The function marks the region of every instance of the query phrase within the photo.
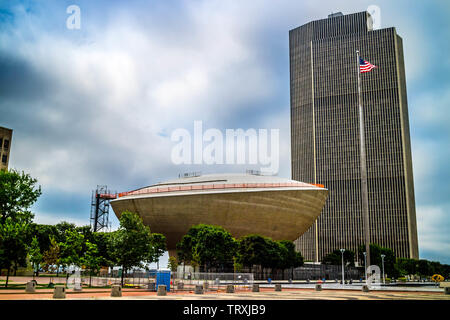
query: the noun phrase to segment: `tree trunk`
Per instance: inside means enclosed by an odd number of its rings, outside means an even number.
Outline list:
[[[7,288],[8,284],[10,271],[10,267],[7,268],[7,272],[6,279],[5,288]]]
[[[124,276],[125,270],[123,266],[122,266],[121,281],[121,285],[123,288]]]

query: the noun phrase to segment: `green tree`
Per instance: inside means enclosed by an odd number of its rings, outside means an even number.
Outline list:
[[[28,250],[27,237],[29,225],[27,222],[14,220],[11,216],[8,216],[3,223],[0,223],[0,265],[7,269],[7,275],[5,285],[6,288],[8,284],[11,267],[26,266],[27,248]]]
[[[39,242],[36,236],[34,236],[32,240],[31,244],[29,247],[29,255],[30,261],[32,265],[33,271],[33,280],[36,274],[37,276],[38,274],[39,267],[43,260],[43,255],[39,246]]]
[[[336,249],[322,258],[322,262],[323,264],[334,265],[341,265],[342,263],[342,255],[340,251],[341,250]],[[344,265],[347,266],[354,266],[354,262],[355,258],[354,252],[350,250],[345,250],[343,255],[344,261]]]
[[[370,244],[370,261],[372,265],[377,265],[382,271],[382,260],[381,255],[383,254],[385,255],[384,262],[385,274],[390,276],[397,277],[397,270],[395,267],[395,262],[396,260],[394,252],[391,249],[379,246],[378,244]],[[365,244],[363,244],[358,247],[359,257],[360,261],[364,262],[364,257],[363,253],[365,250]]]
[[[300,252],[296,251],[295,249],[295,245],[292,241],[286,240],[282,240],[277,242],[286,249],[282,251],[282,257],[281,268],[285,269],[290,268],[295,268],[303,265],[304,264],[304,260]]]
[[[66,241],[67,233],[67,231],[76,231],[76,226],[75,224],[64,221],[62,221],[55,225],[56,231],[56,235],[55,237],[58,242],[61,243]]]
[[[99,255],[98,249],[96,244],[92,243],[88,240],[85,242],[86,250],[84,254],[80,259],[83,266],[84,265],[89,271],[89,287],[91,286],[91,282],[92,276],[98,273],[100,269],[101,265],[101,258]]]
[[[166,237],[162,234],[156,233],[152,233],[153,252],[153,256],[151,258],[152,262],[156,262],[157,264],[157,269],[159,269],[159,260],[160,258],[164,253],[167,249],[166,244]]]
[[[177,271],[178,263],[176,257],[172,256],[173,257],[169,257],[168,265],[169,269],[173,272],[176,272]]]
[[[396,272],[397,270],[398,275],[404,276],[411,275],[415,275],[417,272],[417,268],[418,260],[415,259],[399,258],[396,261],[395,266]]]
[[[111,242],[111,238],[113,234],[112,232],[97,232],[93,233],[93,240],[92,242],[96,244],[99,254],[99,256],[101,260],[101,266],[105,266],[112,267],[114,266],[114,260],[110,253],[110,250],[109,245]]]
[[[268,238],[256,234],[252,234],[241,237],[238,241],[237,249],[236,254],[236,261],[244,266],[252,268],[255,265],[263,266],[267,265],[268,245]]]
[[[182,237],[181,241],[176,244],[176,247],[178,259],[179,262],[183,262],[184,264],[189,263],[191,263],[192,257],[193,240],[193,236],[188,232],[187,234]]]
[[[431,273],[431,267],[430,262],[424,259],[419,259],[417,265],[417,273],[421,276],[429,276]]]
[[[65,232],[65,240],[59,243],[60,251],[60,264],[65,268],[72,265],[79,267],[81,266],[81,260],[82,252],[84,241],[84,236],[78,232],[74,229],[66,229]]]
[[[149,258],[153,256],[153,250],[152,237],[149,227],[144,225],[142,220],[137,214],[127,211],[123,211],[120,217],[120,228],[112,234],[110,247],[111,249],[111,255],[116,263],[122,267],[121,284],[123,285],[124,273],[134,267],[142,267],[144,262],[148,262]]]
[[[57,230],[55,225],[47,225],[32,223],[30,226],[30,234],[36,237],[38,241],[41,252],[44,252],[48,250],[50,246],[50,238],[52,237],[56,237],[57,233]]]
[[[236,246],[236,242],[229,232],[219,226],[200,224],[190,228],[187,234],[182,238],[181,243],[178,247],[181,252],[181,258],[186,259],[188,258],[191,262],[196,258],[197,262],[204,267],[205,270],[209,270],[212,267],[219,267],[223,269],[225,265],[233,265],[233,258]]]
[[[33,215],[29,209],[36,201],[41,194],[41,186],[36,186],[37,180],[31,177],[30,175],[23,172],[19,173],[18,171],[12,170],[8,171],[4,170],[0,170],[0,223],[4,224],[9,216],[14,221],[20,221],[28,223],[31,223]]]
[[[274,241],[270,238],[266,238],[266,247],[267,249],[266,258],[262,266],[271,269],[272,274],[274,269],[278,269],[283,267],[283,255],[287,255],[287,250],[279,243],[275,241]]]
[[[50,237],[50,244],[49,249],[44,252],[43,255],[43,264],[44,262],[43,268],[48,272],[53,272],[58,270],[60,263],[60,249],[59,244],[54,237]]]

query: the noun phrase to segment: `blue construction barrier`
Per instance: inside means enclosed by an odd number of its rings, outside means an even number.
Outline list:
[[[161,285],[165,285],[168,293],[170,290],[171,275],[171,271],[169,270],[158,270],[156,274],[156,289],[158,289],[158,286]]]

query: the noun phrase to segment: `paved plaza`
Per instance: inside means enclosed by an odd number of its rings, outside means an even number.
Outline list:
[[[249,290],[239,290],[234,293],[226,293],[222,291],[216,292],[207,292],[203,294],[195,294],[192,292],[168,292],[166,296],[157,296],[156,292],[152,292],[142,289],[123,289],[123,296],[119,298],[114,298],[110,296],[111,289],[85,289],[81,292],[75,292],[68,288],[66,295],[66,300],[75,299],[111,299],[115,300],[126,299],[151,299],[155,300],[159,299],[170,300],[271,300],[450,300],[450,295],[444,294],[443,289],[439,291],[390,291],[380,290],[365,292],[358,290],[342,289],[325,289],[321,291],[317,291],[310,289],[283,288],[281,292],[277,292],[272,288],[261,288],[259,292],[254,293]],[[27,294],[22,290],[8,290],[2,289],[0,292],[0,300],[22,300],[53,299],[53,289],[43,289],[31,294]]]

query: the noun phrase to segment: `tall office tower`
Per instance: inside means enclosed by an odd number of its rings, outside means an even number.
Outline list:
[[[373,19],[366,11],[348,15],[334,14],[325,19],[311,22],[290,31],[290,63],[292,179],[322,184],[329,189],[329,197],[321,214],[313,226],[296,241],[296,246],[308,260],[321,261],[322,257],[336,249],[343,248],[354,251],[358,257],[357,247],[364,243],[364,220],[361,201],[361,182],[358,104],[358,65],[356,50],[360,51],[360,57],[379,67],[369,72],[361,74],[361,97],[365,123],[364,127],[366,150],[369,209],[369,229],[371,242],[392,249],[397,257],[418,258],[418,246],[408,113],[402,41],[394,28],[372,30]]]
[[[1,127],[0,128],[0,170],[7,170],[8,168],[10,151],[11,147],[12,134],[13,130],[7,128]]]

